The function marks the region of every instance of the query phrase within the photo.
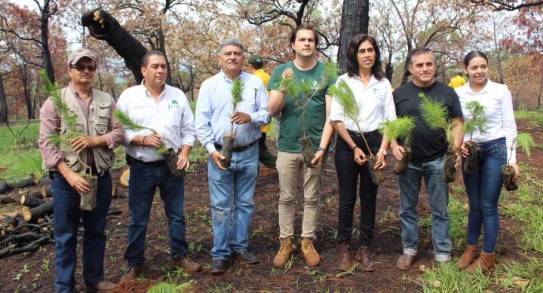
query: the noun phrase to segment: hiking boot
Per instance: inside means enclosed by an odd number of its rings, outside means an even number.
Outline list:
[[[352,267],[353,264],[347,241],[345,241],[337,244],[337,255],[339,264],[338,265],[339,270],[344,271],[345,271]]]
[[[285,266],[290,258],[291,255],[295,248],[291,237],[286,238],[280,239],[280,246],[279,250],[273,260],[273,266],[276,268],[281,268]]]
[[[85,292],[89,293],[102,292],[111,292],[116,289],[117,285],[114,283],[107,281],[102,281],[96,284],[97,285],[91,286],[87,285],[86,288]]]
[[[358,251],[357,253],[357,257],[361,265],[361,267],[364,271],[369,272],[374,271],[376,268],[375,263],[374,263],[372,254],[367,246],[361,246]]]
[[[121,277],[121,281],[132,281],[137,279],[138,278],[143,277],[144,273],[144,266],[142,265],[138,265],[140,266],[130,267],[129,267],[126,273]]]
[[[477,245],[468,245],[463,253],[457,262],[457,266],[460,270],[464,270],[465,269],[477,258],[479,254],[479,250]]]
[[[396,266],[401,270],[408,270],[411,265],[414,261],[415,257],[415,255],[405,254],[404,252],[398,259],[396,263]]]
[[[238,257],[240,259],[247,264],[255,264],[259,263],[259,261],[256,256],[252,253],[246,250],[242,250],[235,253]]]
[[[320,257],[313,244],[313,239],[309,238],[303,238],[301,242],[301,251],[302,253],[307,266],[311,267],[315,267],[319,265],[320,261]]]
[[[218,275],[223,274],[226,270],[228,266],[227,260],[217,259],[213,259],[212,262],[211,269],[210,273],[213,275]]]
[[[483,251],[477,259],[470,265],[464,270],[467,272],[474,272],[478,270],[480,270],[484,273],[489,273],[493,271],[494,270],[495,262],[495,253],[486,253]]]
[[[184,269],[186,271],[190,273],[198,272],[202,270],[202,268],[200,264],[190,259],[189,257],[185,256],[186,257],[181,257],[175,260],[175,264],[180,267]]]

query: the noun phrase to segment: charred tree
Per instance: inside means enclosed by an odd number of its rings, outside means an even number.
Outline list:
[[[95,10],[84,12],[82,16],[82,25],[88,28],[91,35],[97,39],[105,41],[114,48],[117,53],[124,59],[126,65],[132,73],[137,83],[141,83],[143,77],[141,73],[141,60],[147,51],[147,49],[134,37],[123,28],[116,19],[107,12],[100,9],[95,9]]]
[[[369,19],[369,0],[344,0],[343,2],[340,35],[340,42],[338,52],[338,63],[342,72],[346,72],[346,48],[351,37],[358,33],[368,33]]]
[[[4,85],[3,80],[3,75],[0,71],[0,123],[9,121],[8,120],[8,108]]]

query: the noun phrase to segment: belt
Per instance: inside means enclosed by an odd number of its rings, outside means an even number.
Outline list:
[[[150,162],[145,162],[132,157],[128,155],[126,155],[126,160],[128,165],[133,166],[162,166],[166,164],[167,163],[163,160],[154,161]]]
[[[244,151],[248,149],[257,143],[259,141],[258,139],[244,146],[238,146],[233,148],[232,151],[235,152],[240,152]],[[223,147],[222,146],[218,144],[214,144],[216,149],[220,151],[221,151]]]
[[[364,132],[363,133],[364,137],[379,136],[381,136],[381,132],[380,134],[379,130],[372,130],[374,131]],[[360,132],[347,129],[348,133],[352,136],[361,136],[360,133]]]

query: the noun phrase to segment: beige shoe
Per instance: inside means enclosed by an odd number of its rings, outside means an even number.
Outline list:
[[[477,245],[468,245],[463,253],[457,262],[457,266],[460,270],[464,270],[477,258],[479,254],[479,250]]]
[[[343,271],[347,271],[348,269],[352,267],[353,264],[351,254],[349,250],[349,246],[346,241],[337,244],[337,248],[338,266],[339,270]]]
[[[290,257],[293,252],[295,248],[291,237],[287,237],[287,238],[280,239],[280,247],[276,255],[273,260],[273,266],[276,268],[281,268],[285,266],[290,258]]]
[[[117,288],[117,284],[107,281],[102,281],[93,286],[88,286],[86,287],[86,291],[87,293],[104,292],[112,292]]]
[[[182,268],[189,273],[191,273],[198,272],[202,270],[202,268],[200,264],[190,259],[190,258],[186,256],[175,260],[176,265]]]
[[[408,270],[414,261],[415,257],[414,255],[407,254],[403,253],[398,259],[396,263],[396,266],[401,270]]]
[[[313,239],[309,238],[303,238],[301,242],[301,251],[302,253],[307,266],[311,267],[315,267],[319,265],[320,261],[320,257],[313,244]]]
[[[474,272],[478,270],[480,270],[484,273],[489,273],[493,271],[495,266],[495,253],[485,253],[484,251],[480,253],[480,257],[464,270],[467,272]]]

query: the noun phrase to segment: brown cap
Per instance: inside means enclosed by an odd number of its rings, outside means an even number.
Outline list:
[[[87,58],[91,59],[95,64],[97,59],[95,54],[89,50],[84,48],[80,48],[73,52],[68,58],[68,65],[74,65],[78,62],[83,58]]]

